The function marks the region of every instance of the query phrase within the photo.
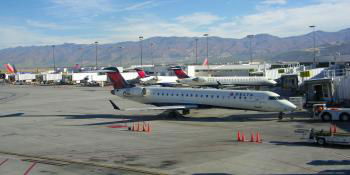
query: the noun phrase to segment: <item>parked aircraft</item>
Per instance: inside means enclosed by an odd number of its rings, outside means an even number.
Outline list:
[[[233,85],[240,86],[271,86],[277,84],[277,82],[273,80],[266,77],[251,77],[247,76],[243,77],[238,76],[234,77],[191,77],[186,74],[180,67],[172,67],[173,70],[176,75],[176,76],[180,79],[176,81],[179,83],[186,84],[192,86],[216,86],[220,85],[227,86]]]
[[[140,79],[140,83],[144,85],[159,85],[166,86],[170,87],[175,86],[179,83],[176,82],[178,78],[175,76],[150,76],[141,68],[135,68],[138,74]]]
[[[176,115],[176,110],[182,110],[183,114],[189,114],[190,109],[207,108],[213,107],[220,108],[240,109],[260,111],[280,112],[280,118],[284,112],[292,111],[297,108],[294,104],[285,99],[282,99],[278,94],[267,91],[233,90],[213,89],[191,88],[158,87],[152,86],[140,87],[127,83],[117,69],[113,67],[105,68],[108,77],[112,82],[114,88],[111,93],[120,97],[146,104],[156,105],[154,107],[142,108],[134,108],[122,109],[116,105],[113,101],[110,101],[114,108],[118,110],[134,111],[147,110],[164,110],[169,111],[169,114]]]
[[[4,65],[6,68],[8,73],[11,74],[16,74],[17,72],[16,68],[14,67],[16,66],[12,66],[12,65],[8,63],[9,64],[4,64]]]

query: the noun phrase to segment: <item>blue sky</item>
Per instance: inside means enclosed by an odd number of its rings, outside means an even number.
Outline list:
[[[309,25],[316,25],[318,30],[329,31],[335,31],[350,27],[350,17],[349,13],[350,5],[350,0],[12,0],[0,2],[0,48],[34,45],[40,45],[70,43],[81,43],[88,44],[98,41],[102,43],[113,43],[123,41],[136,41],[141,34],[145,38],[156,36],[201,36],[205,33],[214,36],[233,38],[242,38],[249,34],[267,33],[283,37],[304,34],[310,32]]]

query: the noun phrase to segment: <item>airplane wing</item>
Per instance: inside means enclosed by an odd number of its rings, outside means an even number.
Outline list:
[[[150,107],[136,108],[130,108],[122,109],[115,104],[112,100],[109,100],[109,101],[112,105],[114,109],[124,111],[138,111],[155,110],[174,110],[191,109],[195,109],[199,107],[198,105],[180,105],[164,106],[154,106]]]

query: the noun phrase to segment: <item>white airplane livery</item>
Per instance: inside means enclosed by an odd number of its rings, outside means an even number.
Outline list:
[[[241,76],[233,77],[191,77],[186,74],[181,68],[177,67],[172,68],[174,72],[179,79],[179,80],[176,81],[179,83],[186,84],[192,86],[207,86],[228,85],[234,85],[253,86],[270,86],[275,85],[278,83],[277,82],[273,80],[266,77],[239,77]]]
[[[190,109],[205,108],[210,108],[214,107],[221,108],[242,109],[259,111],[280,112],[280,116],[284,112],[293,111],[297,107],[287,100],[282,98],[277,94],[272,92],[266,91],[231,90],[215,89],[185,88],[159,87],[154,87],[150,86],[146,87],[138,87],[127,83],[115,67],[105,68],[105,70],[110,80],[112,81],[114,88],[111,93],[120,97],[146,104],[156,105],[154,107],[121,109],[112,101],[110,101],[114,108],[118,110],[134,111],[147,110],[166,110],[171,111],[182,110],[184,114],[189,114]]]
[[[144,85],[157,85],[170,86],[174,86],[178,84],[177,81],[176,83],[177,77],[175,76],[151,76],[147,75],[147,73],[141,68],[135,68],[135,69],[139,76],[141,82],[140,83]]]

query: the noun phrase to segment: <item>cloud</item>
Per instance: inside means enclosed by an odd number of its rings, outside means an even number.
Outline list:
[[[55,23],[48,22],[44,22],[32,20],[26,20],[27,25],[31,26],[32,27],[45,29],[56,30],[63,30],[72,29],[76,27],[64,25],[59,25]]]
[[[213,24],[213,23],[223,19],[222,17],[217,16],[210,13],[202,12],[199,12],[184,16],[180,16],[176,17],[176,21],[183,24],[188,24],[196,26],[207,25]]]
[[[271,5],[283,5],[287,3],[287,0],[265,0],[261,2],[262,4]]]
[[[110,0],[52,0],[53,5],[55,5],[48,9],[51,10],[55,10],[51,13],[54,13],[58,15],[72,15],[72,14],[76,16],[97,15],[102,14],[100,13],[110,12],[114,10],[113,5]]]
[[[145,8],[149,7],[153,7],[157,5],[156,4],[154,1],[144,1],[146,2],[136,3],[138,4],[133,4],[122,9],[124,10],[121,11],[132,10],[136,10]]]
[[[272,9],[244,16],[233,18],[229,21],[226,21],[215,26],[210,27],[209,32],[219,36],[230,37],[243,37],[249,34],[266,33],[285,37],[289,36],[302,34],[310,32],[309,25],[316,25],[319,30],[334,31],[349,27],[349,25],[343,21],[349,21],[350,17],[348,14],[348,8],[350,5],[350,1],[340,0],[334,0],[331,2],[326,2],[326,1],[316,4],[309,5],[301,7]]]

